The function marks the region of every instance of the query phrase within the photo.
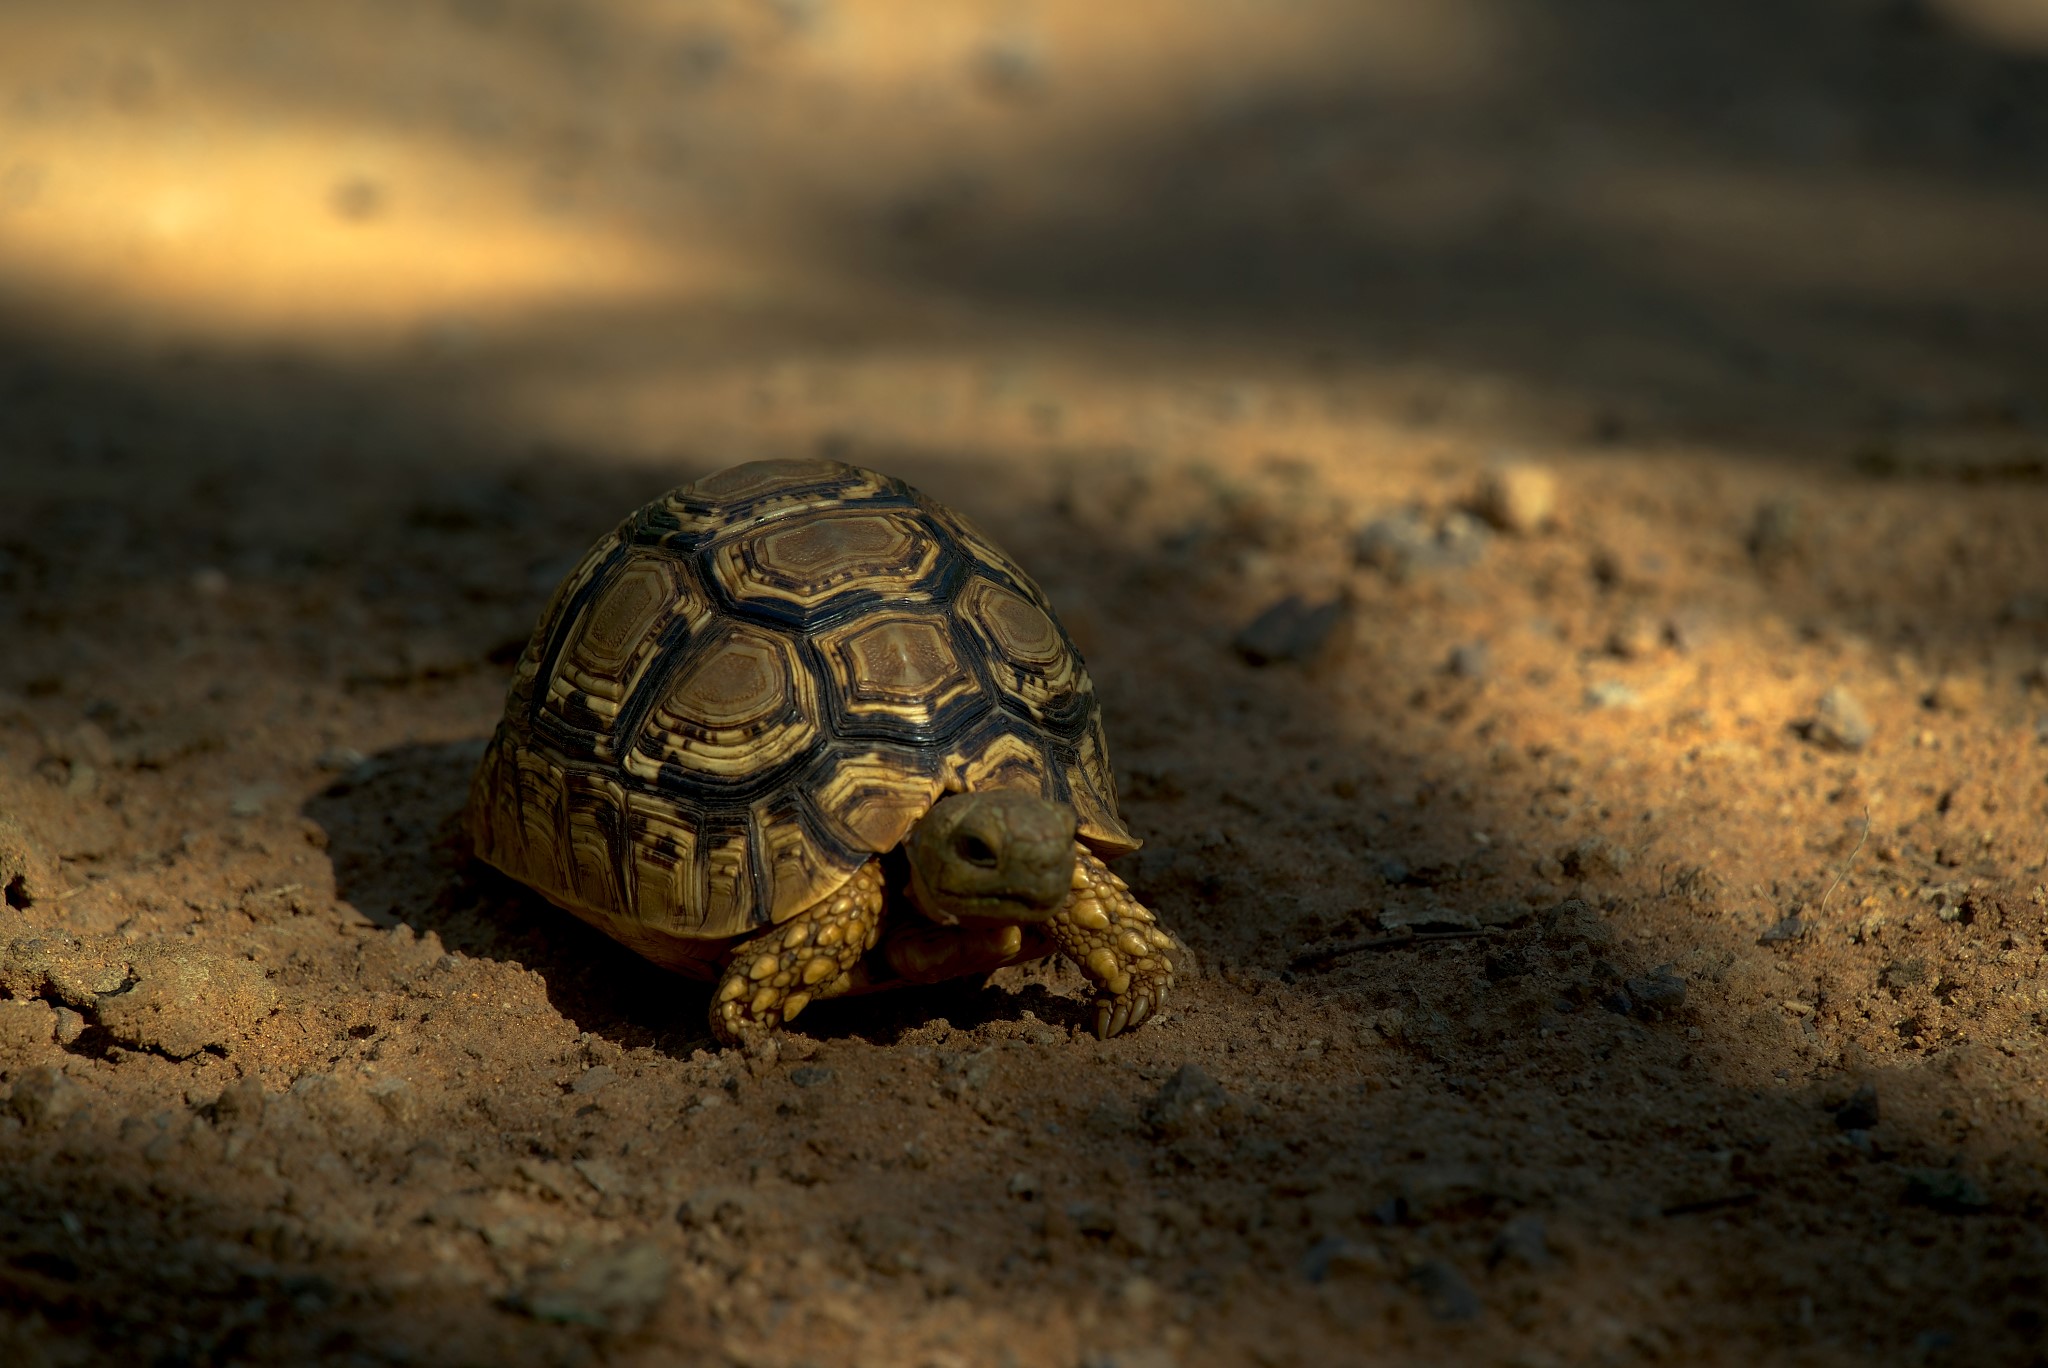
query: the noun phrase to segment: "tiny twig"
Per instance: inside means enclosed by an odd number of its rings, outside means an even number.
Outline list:
[[[1297,970],[1313,968],[1354,953],[1394,949],[1417,943],[1483,937],[1491,933],[1485,928],[1460,928],[1421,932],[1404,928],[1391,934],[1336,943],[1304,952],[1290,961],[1290,968]]]
[[[1815,910],[1816,919],[1822,915],[1829,899],[1847,878],[1859,853],[1867,841],[1871,828],[1870,809],[1865,805],[1863,831],[1857,844],[1850,853],[1841,871],[1821,899]]]
[[[1683,1202],[1661,1208],[1660,1214],[1668,1218],[1748,1206],[1759,1200],[1759,1194],[1754,1191],[1738,1193]]]

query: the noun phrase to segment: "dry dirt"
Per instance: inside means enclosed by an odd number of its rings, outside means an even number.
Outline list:
[[[2048,65],[2026,6],[1971,3],[958,4],[305,4],[262,32],[231,4],[18,4],[1,21],[0,318],[0,1361],[1168,1366],[1377,1362],[2048,1364],[2048,191]],[[467,860],[455,819],[515,654],[555,579],[628,508],[729,461],[819,450],[890,470],[966,510],[1042,578],[1098,681],[1127,819],[1148,844],[1122,871],[1201,958],[1162,1019],[1106,1044],[1088,1036],[1079,978],[1044,965],[979,984],[813,1007],[773,1064],[714,1047],[702,987],[672,979]]]

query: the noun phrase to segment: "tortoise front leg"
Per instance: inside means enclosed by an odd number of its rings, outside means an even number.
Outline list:
[[[1044,928],[1062,953],[1075,962],[1100,991],[1095,1005],[1094,1030],[1098,1037],[1107,1038],[1139,1024],[1164,1004],[1173,980],[1173,940],[1100,859],[1078,844],[1072,894]]]
[[[853,985],[849,974],[877,941],[884,902],[883,881],[878,861],[869,861],[838,892],[742,944],[723,973],[711,1005],[710,1024],[715,1036],[730,1045],[793,1020],[812,1000],[843,994]]]

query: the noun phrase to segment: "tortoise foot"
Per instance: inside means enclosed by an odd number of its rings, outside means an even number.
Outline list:
[[[850,986],[850,973],[877,940],[883,902],[882,879],[878,864],[869,862],[839,892],[741,944],[721,978],[711,1004],[710,1027],[721,1043],[745,1046],[794,1019],[814,1000],[841,994]]]
[[[1074,962],[1098,989],[1092,1026],[1098,1037],[1107,1038],[1139,1025],[1162,1008],[1173,984],[1176,943],[1101,860],[1083,847],[1078,850],[1072,895],[1046,927],[1061,951]]]

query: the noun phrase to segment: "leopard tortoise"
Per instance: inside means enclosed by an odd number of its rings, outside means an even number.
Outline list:
[[[716,983],[710,1026],[727,1043],[762,1038],[819,998],[975,974],[1059,952],[1096,988],[1093,1029],[1104,1038],[1140,1024],[1166,1001],[1177,945],[1102,861],[1138,848],[1118,811],[1097,700],[1081,659],[1034,580],[962,517],[892,477],[832,461],[762,461],[729,468],[653,500],[597,543],[557,589],[515,670],[506,708],[473,781],[466,823],[478,856],[656,963]]]

